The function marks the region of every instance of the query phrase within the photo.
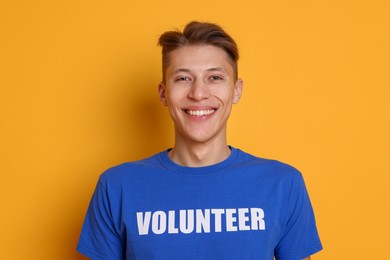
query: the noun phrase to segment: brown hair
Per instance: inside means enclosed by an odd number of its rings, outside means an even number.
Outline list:
[[[173,51],[181,47],[191,45],[211,45],[222,49],[225,51],[229,58],[233,67],[235,77],[237,80],[238,74],[238,69],[237,62],[239,58],[238,48],[233,38],[222,29],[219,25],[211,23],[192,21],[185,26],[183,32],[178,30],[174,31],[167,31],[160,36],[158,43],[162,48],[162,58],[163,80],[165,83],[165,72],[169,64],[169,54]]]

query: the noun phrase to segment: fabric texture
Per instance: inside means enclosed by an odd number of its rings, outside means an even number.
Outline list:
[[[295,260],[302,259],[321,250],[322,246],[318,234],[312,208],[302,176],[295,168],[281,162],[255,157],[231,146],[231,155],[224,161],[215,165],[195,168],[176,165],[168,156],[168,150],[141,161],[127,163],[111,168],[101,175],[89,206],[77,249],[81,253],[93,259],[249,259],[272,260]]]

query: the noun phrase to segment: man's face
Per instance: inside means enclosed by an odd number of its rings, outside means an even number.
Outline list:
[[[161,100],[168,108],[170,115],[174,122],[176,142],[195,143],[206,143],[214,140],[226,143],[226,131],[227,121],[230,114],[232,105],[238,102],[240,98],[242,90],[242,80],[234,80],[234,75],[233,68],[226,53],[222,49],[209,45],[196,45],[194,46],[185,46],[173,51],[169,55],[169,64],[166,70],[166,82],[159,85],[159,92]]]

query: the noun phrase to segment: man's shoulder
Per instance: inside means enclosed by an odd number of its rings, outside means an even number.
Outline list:
[[[162,167],[160,162],[160,158],[161,152],[151,156],[143,159],[125,162],[111,167],[104,171],[100,176],[100,181],[111,181],[119,179],[138,176],[150,171],[151,169],[160,168]]]
[[[261,170],[261,171],[268,172],[273,174],[286,175],[292,177],[301,177],[301,172],[293,166],[285,162],[274,159],[262,157],[257,156],[250,153],[245,152],[237,148],[239,155],[239,165]]]

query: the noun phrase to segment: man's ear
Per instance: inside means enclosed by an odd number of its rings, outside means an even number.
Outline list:
[[[158,86],[158,89],[160,100],[163,104],[165,106],[167,106],[167,101],[165,95],[166,91],[166,87],[165,86],[161,81]]]
[[[238,79],[235,84],[234,88],[233,103],[233,104],[237,104],[239,101],[242,94],[243,88],[243,81],[242,79]]]

